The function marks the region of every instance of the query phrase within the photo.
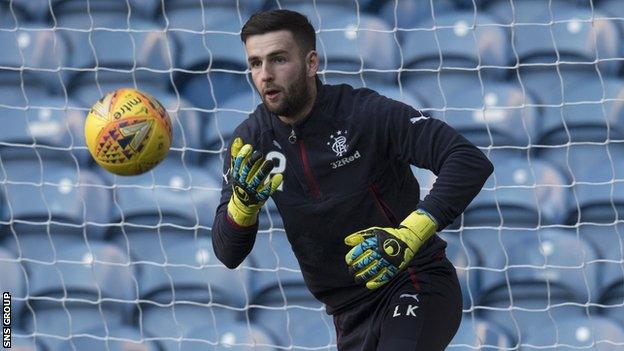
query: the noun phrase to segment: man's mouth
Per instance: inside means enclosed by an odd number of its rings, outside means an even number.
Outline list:
[[[275,89],[267,89],[269,90],[265,90],[265,96],[270,99],[274,99],[280,92],[279,90]]]

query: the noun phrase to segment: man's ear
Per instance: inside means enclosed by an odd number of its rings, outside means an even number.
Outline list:
[[[306,61],[306,68],[307,72],[306,72],[308,77],[314,77],[317,73],[319,67],[318,56],[316,50],[311,50],[306,56],[305,63]]]

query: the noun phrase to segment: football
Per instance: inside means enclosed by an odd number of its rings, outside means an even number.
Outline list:
[[[125,176],[137,175],[151,170],[165,158],[169,150],[172,140],[172,125],[169,115],[157,99],[143,92],[130,88],[121,88],[107,94],[95,103],[88,113],[85,123],[85,132],[86,144],[91,155],[100,166],[112,173]]]

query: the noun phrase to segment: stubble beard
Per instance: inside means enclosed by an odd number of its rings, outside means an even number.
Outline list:
[[[293,83],[280,92],[283,94],[282,100],[275,105],[271,105],[266,99],[267,98],[262,94],[262,100],[269,111],[279,116],[282,116],[287,118],[295,116],[304,109],[310,98],[310,93],[307,82],[305,70],[301,70],[301,72],[297,78]]]

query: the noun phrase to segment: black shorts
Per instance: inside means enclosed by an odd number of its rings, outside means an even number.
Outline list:
[[[443,255],[437,260],[420,268],[412,267],[404,270],[382,289],[380,296],[373,301],[366,301],[346,311],[334,315],[334,323],[336,328],[338,351],[415,351],[431,351],[444,350],[454,336],[460,325],[462,310],[462,302],[461,291],[455,269],[450,261]]]

